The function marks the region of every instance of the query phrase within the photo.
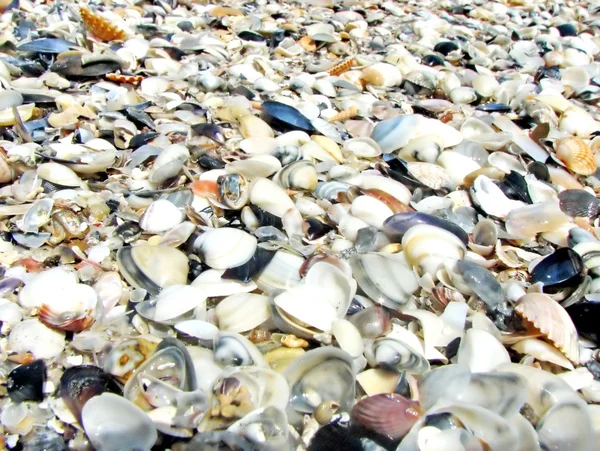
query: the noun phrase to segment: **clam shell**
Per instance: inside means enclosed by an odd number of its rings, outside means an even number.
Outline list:
[[[271,180],[264,178],[257,178],[252,183],[250,189],[250,202],[260,208],[276,216],[281,217],[290,209],[294,208],[294,202],[283,189]]]
[[[351,415],[354,421],[364,427],[391,438],[397,440],[405,436],[423,413],[423,411],[417,402],[403,397],[395,393],[384,393],[366,397],[361,400],[353,407]]]
[[[37,173],[39,177],[52,183],[60,186],[71,187],[79,187],[83,182],[74,171],[66,166],[56,163],[51,162],[49,163],[44,163],[38,166]]]
[[[256,250],[257,242],[255,237],[242,230],[233,228],[224,227],[216,229],[210,229],[202,234],[194,243],[194,249],[205,263],[212,268],[217,269],[224,269],[236,267],[245,263],[250,259]]]
[[[547,295],[540,293],[529,293],[519,299],[515,308],[518,314],[535,327],[549,340],[573,362],[579,362],[579,352],[578,335],[575,327],[570,317],[563,307]]]
[[[554,145],[557,158],[561,160],[567,168],[579,175],[591,175],[596,171],[597,167],[593,152],[587,144],[582,139],[575,137],[557,139]]]
[[[271,310],[267,296],[249,293],[241,293],[229,296],[217,304],[215,311],[220,330],[232,332],[245,332],[257,327],[271,317]]]
[[[277,177],[282,187],[288,189],[312,191],[316,188],[318,180],[317,177],[317,173],[314,164],[306,160],[301,160],[289,164],[281,170]]]
[[[156,306],[153,319],[158,322],[163,321],[167,321],[182,315],[195,308],[196,319],[205,319],[199,316],[199,307],[203,307],[204,312],[206,308],[206,294],[200,289],[194,286],[182,285],[170,285],[162,290],[157,297]]]
[[[117,262],[121,273],[128,282],[135,287],[145,289],[152,294],[157,294],[164,287],[176,284],[186,284],[189,269],[187,256],[180,251],[171,247],[146,245],[131,247],[123,247],[117,253]]]
[[[183,212],[171,202],[165,199],[158,199],[151,204],[144,212],[140,218],[139,224],[142,229],[143,230],[150,233],[159,233],[164,232],[180,224],[184,218]]]

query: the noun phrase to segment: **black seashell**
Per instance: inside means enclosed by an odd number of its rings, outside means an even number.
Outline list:
[[[560,208],[563,213],[573,217],[582,217],[593,218],[597,216],[599,211],[600,201],[592,194],[587,191],[580,189],[567,189],[558,194]]]
[[[382,157],[384,163],[380,163],[376,165],[376,169],[391,178],[404,184],[412,191],[418,188],[430,189],[417,180],[409,173],[407,165],[405,161],[390,154],[384,154]]]
[[[444,66],[444,59],[439,56],[435,54],[429,54],[422,58],[422,64],[432,67],[439,66]]]
[[[574,25],[570,23],[566,23],[556,27],[562,37],[569,36],[577,36],[578,34],[577,28]]]
[[[114,230],[113,234],[121,238],[124,243],[128,244],[133,242],[137,240],[141,234],[141,229],[138,223],[133,221],[125,221]]]
[[[396,442],[359,426],[346,427],[334,422],[325,425],[320,428],[313,437],[308,447],[308,451],[383,451],[396,449]]]
[[[419,224],[427,224],[444,229],[455,235],[466,245],[469,241],[467,233],[462,228],[455,224],[442,218],[424,213],[416,212],[407,212],[403,213],[398,213],[388,218],[384,222],[383,231],[389,239],[395,242],[400,242],[404,234],[412,227]]]
[[[136,149],[146,144],[156,138],[159,134],[155,132],[145,132],[136,135],[130,140],[129,145],[129,149]]]
[[[283,226],[281,218],[266,211],[265,211],[253,204],[250,204],[249,206],[254,214],[258,222],[259,226],[263,227],[266,226],[272,226],[280,230],[283,229]]]
[[[203,123],[201,124],[195,124],[191,126],[192,130],[200,135],[207,137],[217,143],[222,145],[225,143],[225,139],[220,127],[214,124],[208,123]]]
[[[544,164],[540,162],[534,161],[528,166],[528,170],[530,174],[534,175],[538,180],[543,181],[549,181],[550,177],[548,167]]]
[[[243,40],[253,42],[264,42],[265,38],[260,34],[254,31],[248,30],[243,30],[238,33],[238,37]]]
[[[528,187],[524,177],[516,171],[511,171],[498,185],[504,194],[510,199],[522,201],[529,204],[533,203],[528,191]]]
[[[508,105],[501,103],[488,103],[486,104],[480,105],[476,107],[476,110],[488,112],[492,112],[507,113],[512,111],[512,108]]]
[[[275,255],[275,251],[270,251],[259,246],[249,261],[239,266],[227,269],[220,278],[227,279],[239,280],[245,283],[249,283],[253,278],[265,268]]]
[[[304,220],[303,227],[306,236],[308,240],[316,240],[323,237],[333,229],[330,225],[325,223],[319,219],[314,217],[308,217]]]
[[[38,77],[42,75],[46,70],[46,66],[39,61],[35,60],[31,60],[23,58],[7,57],[2,57],[1,60],[18,68],[23,71],[27,75],[33,77]]]
[[[452,52],[455,51],[459,50],[460,48],[458,44],[452,41],[442,41],[435,45],[433,50],[442,54],[442,55],[446,56]]]
[[[56,102],[56,98],[46,95],[41,94],[25,93],[23,96],[23,103],[34,103],[47,106],[55,106]],[[24,125],[29,123],[25,122]]]
[[[43,360],[37,360],[28,364],[21,365],[12,370],[7,377],[7,391],[10,398],[13,402],[17,403],[25,401],[35,401],[40,402],[44,400],[43,386],[46,376],[46,366]]]
[[[570,248],[560,248],[543,259],[535,266],[531,272],[531,283],[542,282],[546,287],[570,285],[579,280],[584,268],[584,264],[581,256]]]
[[[121,69],[121,63],[113,58],[107,57],[100,57],[83,63],[81,56],[68,55],[59,59],[51,66],[51,70],[67,77],[95,77],[102,76],[108,73],[114,72]]]
[[[590,359],[585,365],[588,370],[593,375],[595,380],[599,381],[600,379],[600,363],[599,361],[594,359]]]
[[[81,365],[69,368],[64,372],[60,380],[59,388],[59,392],[65,403],[70,410],[81,424],[81,412],[86,402],[91,398],[106,392],[121,394],[122,390],[112,377],[100,368],[92,365]]]
[[[156,130],[156,125],[150,115],[141,110],[141,109],[132,106],[125,108],[124,112],[128,119],[139,125],[145,126],[152,130]]]
[[[598,345],[600,342],[600,321],[597,320],[600,318],[600,301],[590,301],[583,299],[582,301],[574,304],[566,308],[566,310],[573,322],[579,335],[580,336],[592,341]]]
[[[198,158],[198,165],[203,168],[208,170],[213,169],[220,169],[224,168],[226,163],[217,155],[212,153],[205,153]]]
[[[69,50],[74,47],[77,47],[77,44],[62,39],[52,38],[43,38],[21,44],[17,47],[17,51],[40,53],[60,54]]]
[[[310,134],[316,132],[315,127],[311,124],[310,120],[303,115],[299,110],[286,104],[274,101],[265,101],[262,105],[262,118],[269,124],[276,129],[282,132],[297,130],[303,131]]]
[[[239,85],[232,89],[231,92],[232,95],[240,95],[248,99],[248,100],[252,100],[256,97],[255,93],[248,88],[242,85]]]
[[[68,448],[65,443],[64,438],[53,430],[39,428],[27,436],[28,438],[24,440],[23,447],[23,451],[66,451]]]

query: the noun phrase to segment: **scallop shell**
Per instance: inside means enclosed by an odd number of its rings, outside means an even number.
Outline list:
[[[575,137],[569,137],[556,140],[554,147],[555,147],[556,155],[565,165],[569,169],[577,174],[586,176],[591,175],[595,172],[597,168],[594,156],[589,146],[582,139]]]
[[[538,329],[561,351],[573,362],[579,362],[579,352],[578,337],[576,329],[570,317],[563,307],[547,295],[540,293],[529,293],[519,299],[515,309],[518,314]]]
[[[368,429],[372,430],[396,440],[406,435],[422,414],[424,413],[418,402],[405,398],[397,393],[383,393],[367,397],[358,402],[352,410],[352,418],[359,424]]]

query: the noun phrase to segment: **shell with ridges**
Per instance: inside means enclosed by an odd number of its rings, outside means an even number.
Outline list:
[[[569,169],[577,174],[587,176],[593,174],[597,168],[595,158],[589,146],[581,138],[573,137],[557,139],[554,145],[557,158],[561,160],[565,165]]]

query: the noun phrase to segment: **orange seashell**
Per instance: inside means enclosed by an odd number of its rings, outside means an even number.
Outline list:
[[[34,355],[28,352],[24,352],[26,353],[19,353],[10,355],[6,358],[10,361],[15,363],[22,364],[22,365],[32,363],[35,359]],[[1,446],[0,449],[2,449]]]
[[[394,214],[415,211],[411,206],[407,205],[400,201],[395,197],[388,193],[382,190],[374,188],[369,189],[362,189],[361,192],[364,195],[371,196],[384,203]]]
[[[364,398],[357,403],[352,410],[351,416],[354,421],[367,429],[372,430],[395,440],[404,437],[423,413],[423,411],[418,402],[406,398],[400,395],[393,393],[383,393]]]
[[[195,181],[190,184],[190,187],[195,194],[205,197],[210,198],[218,198],[218,190],[216,181],[202,180],[198,180],[200,181]]]
[[[345,110],[340,111],[340,112],[327,120],[331,123],[338,122],[343,122],[347,120],[355,117],[358,115],[359,109],[354,105],[349,108]]]
[[[316,51],[317,47],[316,43],[312,39],[310,36],[305,36],[300,39],[299,39],[298,43],[305,51],[312,52]]]
[[[525,320],[537,329],[562,352],[573,362],[579,363],[579,354],[578,335],[575,327],[569,315],[563,307],[547,295],[542,293],[528,293],[519,299],[515,308],[516,312]]]
[[[212,17],[219,18],[229,16],[244,16],[243,12],[238,9],[229,7],[217,6],[209,11],[208,15]]]
[[[125,32],[113,25],[107,20],[101,16],[90,11],[88,8],[82,7],[80,11],[81,18],[87,31],[88,31],[103,41],[124,40],[126,36]]]
[[[563,162],[567,168],[577,174],[587,176],[593,174],[597,168],[595,158],[593,153],[589,146],[582,139],[575,137],[569,137],[556,140],[554,145],[556,156],[559,160]]]
[[[139,75],[128,75],[113,73],[109,73],[104,76],[109,80],[114,81],[120,83],[125,83],[136,84],[140,83],[143,79],[143,77]]]
[[[76,317],[71,317],[68,313],[59,313],[54,311],[51,307],[46,304],[43,304],[38,311],[38,318],[42,323],[51,328],[74,332],[80,332],[90,327],[93,323],[95,319],[91,309],[81,315]]]
[[[336,76],[348,71],[352,66],[354,62],[354,57],[352,57],[336,65],[327,71],[329,75]]]

